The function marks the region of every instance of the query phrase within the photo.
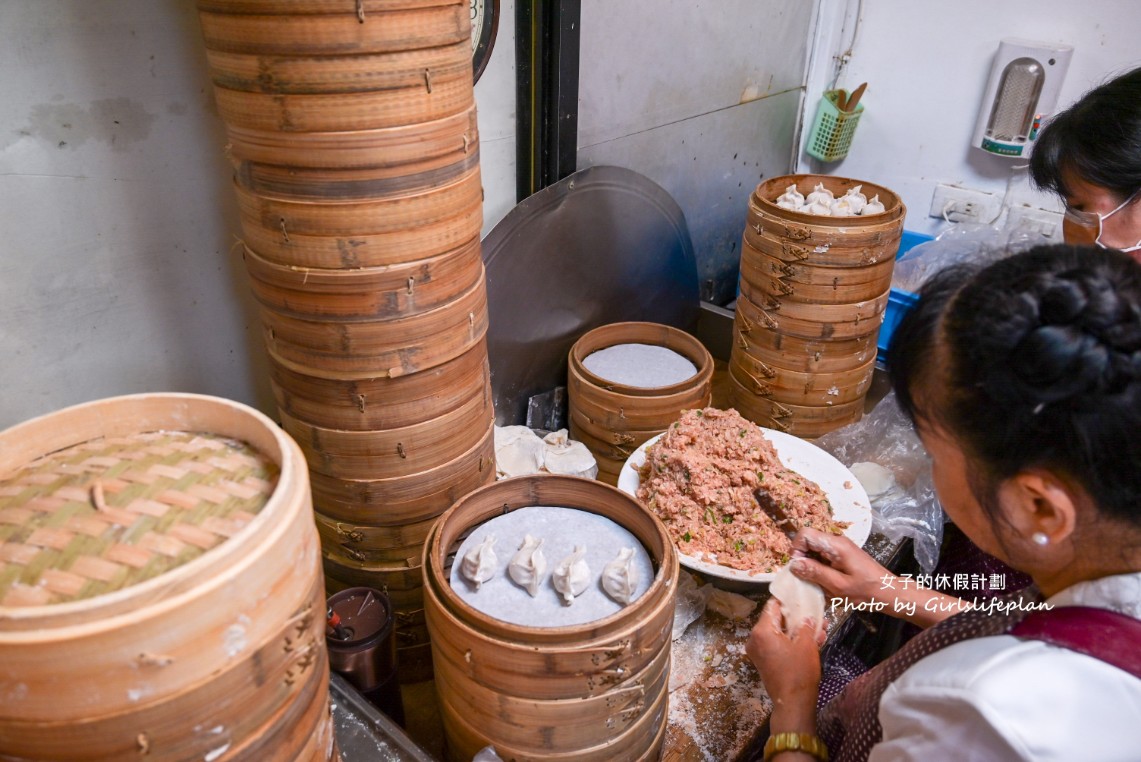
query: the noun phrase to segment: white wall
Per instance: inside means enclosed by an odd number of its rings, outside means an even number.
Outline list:
[[[848,89],[866,81],[865,107],[847,159],[824,165],[802,153],[799,169],[873,180],[901,194],[908,207],[907,229],[934,234],[947,224],[928,215],[936,184],[955,184],[1003,195],[1014,166],[1026,161],[997,158],[969,146],[995,50],[1004,36],[1070,44],[1075,50],[1058,102],[1061,109],[1107,78],[1141,64],[1141,4],[1134,0],[1021,0],[1010,2],[971,0],[945,3],[899,0],[822,0],[820,46],[815,53],[805,108],[806,123],[810,126],[818,99],[833,77],[835,58],[850,46],[857,10],[860,20],[851,57],[837,84]],[[1055,210],[1061,208],[1055,199],[1031,190],[1022,172],[1011,193],[1014,203]]]
[[[237,221],[221,122],[215,115],[194,4],[141,0],[0,0],[0,80],[4,96],[0,116],[0,305],[0,427],[77,402],[124,393],[167,389],[211,393],[272,409],[254,310],[237,253],[231,253]]]

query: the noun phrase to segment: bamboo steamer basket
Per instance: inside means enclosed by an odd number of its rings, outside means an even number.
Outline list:
[[[291,198],[304,201],[341,201],[364,200],[421,193],[452,182],[472,171],[479,164],[479,154],[475,147],[456,156],[427,157],[415,162],[389,166],[342,168],[320,168],[298,167],[287,164],[267,164],[245,161],[234,161],[236,183],[256,194]]]
[[[427,78],[416,87],[362,92],[306,94],[279,94],[250,92],[214,86],[215,101],[220,115],[227,123],[250,129],[292,131],[300,132],[366,130],[434,120],[464,111],[473,104],[472,71],[463,75],[441,76],[437,79]]]
[[[3,515],[5,597],[0,605],[0,681],[19,688],[19,699],[0,704],[0,748],[14,757],[76,760],[124,758],[147,754],[164,759],[334,759],[322,617],[324,592],[305,469],[299,448],[266,417],[238,403],[194,394],[147,394],[101,400],[42,416],[0,434],[0,511]]]
[[[894,260],[886,259],[869,264],[859,264],[851,266],[836,266],[807,264],[800,261],[789,261],[770,256],[751,245],[747,236],[742,243],[742,262],[749,264],[750,268],[761,274],[771,277],[777,277],[796,288],[801,285],[827,286],[837,288],[867,283],[872,280],[878,282],[887,278],[889,282],[894,266]]]
[[[482,279],[483,267],[478,239],[467,246],[432,258],[404,264],[371,268],[332,270],[283,266],[268,262],[249,249],[243,253],[254,297],[265,307],[281,314],[299,318],[349,322],[392,319],[424,313],[453,301],[472,289]]]
[[[777,299],[816,304],[846,304],[874,299],[890,290],[894,262],[890,261],[862,268],[831,268],[800,266],[801,271],[813,270],[805,276],[818,282],[801,282],[792,279],[793,266],[757,252],[744,244],[740,264],[740,277],[760,292]],[[854,272],[853,278],[869,277],[865,271],[875,271],[879,274],[872,280],[852,282],[845,275],[850,270]]]
[[[616,485],[617,476],[630,452],[646,440],[665,430],[685,409],[706,407],[711,400],[713,364],[711,355],[697,339],[673,327],[654,323],[629,322],[605,325],[587,332],[571,348],[568,359],[568,393],[571,436],[587,445],[598,462],[600,480]],[[584,368],[583,361],[593,352],[615,345],[629,343],[646,344],[666,347],[689,359],[697,369],[697,373],[689,379],[667,386],[657,387],[636,387],[604,380]]]
[[[786,336],[778,332],[757,330],[748,335],[740,334],[737,345],[742,363],[752,363],[761,377],[769,377],[782,370],[810,373],[815,372],[829,373],[854,369],[876,359],[877,345],[867,337],[849,341],[805,340]],[[781,348],[771,348],[771,344],[778,344]]]
[[[331,170],[416,165],[430,159],[445,165],[454,163],[466,157],[478,144],[478,128],[475,104],[464,111],[436,120],[387,128],[365,130],[304,133],[256,130],[231,125],[227,126],[227,152],[233,161],[277,166]]]
[[[449,760],[470,759],[477,749],[490,744],[510,759],[610,760],[656,758],[660,747],[669,692],[659,673],[667,668],[678,567],[676,552],[659,520],[628,495],[593,480],[547,475],[503,480],[469,494],[439,518],[426,544],[423,564],[425,607]],[[464,537],[482,523],[506,511],[534,505],[570,506],[607,516],[636,535],[652,558],[656,573],[648,591],[613,616],[581,625],[549,628],[524,627],[492,618],[468,606],[452,591],[448,580],[453,557]]]
[[[422,577],[419,558],[408,558],[401,562],[385,563],[365,563],[334,556],[322,549],[325,576],[329,590],[358,586],[372,587],[388,594],[395,609],[405,611],[420,610],[424,608]]]
[[[750,381],[739,379],[731,366],[729,376],[729,403],[745,417],[764,427],[771,428],[804,438],[816,438],[832,430],[859,420],[863,415],[864,400],[833,405],[799,405],[777,402],[756,394],[748,385]]]
[[[326,428],[299,421],[284,413],[280,413],[283,428],[296,439],[307,459],[311,470],[342,479],[376,479],[396,477],[428,470],[458,458],[478,442],[495,417],[489,387],[478,388],[474,396],[452,411],[416,424],[396,429],[378,429],[370,431],[349,431]]]
[[[437,516],[464,494],[495,479],[493,424],[487,426],[483,436],[476,445],[452,461],[428,470],[392,478],[354,480],[331,477],[314,471],[310,473],[316,507],[324,516],[344,522],[383,525],[395,525]]]
[[[475,286],[454,301],[427,312],[395,320],[352,323],[321,322],[294,318],[266,309],[261,310],[265,345],[272,358],[286,367],[302,373],[317,374],[345,374],[393,378],[429,369],[454,359],[482,342],[487,331],[487,299],[483,275]]]
[[[465,245],[479,235],[482,223],[482,200],[458,209],[455,213],[420,227],[409,227],[374,233],[354,233],[342,235],[305,235],[287,231],[282,221],[240,218],[245,245],[267,261],[287,265],[330,269],[384,266],[428,258]]]
[[[331,56],[260,55],[207,49],[207,65],[213,83],[228,90],[282,94],[343,93],[426,87],[427,83],[472,76],[470,40],[461,40],[451,45],[369,55]]]
[[[863,399],[872,380],[875,360],[874,356],[861,366],[853,369],[831,372],[800,372],[771,367],[753,360],[750,356],[742,352],[733,355],[730,364],[738,379],[755,394],[778,402],[802,405],[837,405]]]
[[[374,525],[357,522],[348,523],[329,518],[317,512],[315,516],[319,536],[330,557],[366,563],[396,563],[417,555],[437,517],[433,516],[418,522],[393,525]]]
[[[477,166],[457,180],[430,190],[404,195],[345,202],[315,201],[256,194],[235,183],[240,215],[255,225],[278,231],[284,237],[297,235],[332,236],[352,236],[417,228],[454,217],[474,203],[483,201],[479,170]],[[272,256],[266,256],[259,247],[251,245],[254,250],[271,261],[275,261]]]
[[[275,363],[270,362],[271,384],[279,408],[296,420],[347,430],[395,429],[418,423],[454,410],[490,382],[485,339],[468,351],[445,363],[420,372],[394,378],[326,378],[300,373]]]
[[[742,280],[740,295],[736,302],[735,329],[738,333],[752,334],[755,329],[779,332],[808,340],[817,339],[840,340],[857,339],[876,335],[883,320],[883,312],[876,313],[868,308],[854,308],[845,315],[846,320],[818,320],[796,317],[772,308],[766,309],[757,303],[765,301],[766,296],[758,293]],[[886,306],[887,298],[881,301]]]
[[[343,3],[325,12],[292,12],[264,13],[257,10],[248,13],[216,12],[207,9],[220,3],[199,3],[199,15],[206,49],[267,56],[353,56],[443,47],[470,40],[470,24],[467,7],[457,2],[432,6],[418,5],[409,9],[361,8],[355,2]],[[220,6],[226,11],[233,11],[232,7]]]

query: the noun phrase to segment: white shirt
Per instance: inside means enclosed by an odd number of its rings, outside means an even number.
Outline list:
[[[1141,761],[1141,680],[1090,656],[1041,642],[1004,635],[961,641],[920,660],[888,687],[880,702],[879,716],[884,740],[871,751],[869,762],[968,760],[999,762],[1006,760],[1128,762]],[[1047,600],[1053,606],[1079,605],[1106,608],[1141,620],[1141,573],[1130,573],[1079,583]]]

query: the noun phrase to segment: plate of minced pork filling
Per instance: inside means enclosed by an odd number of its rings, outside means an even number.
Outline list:
[[[791,556],[791,541],[757,503],[754,493],[762,485],[787,515],[799,525],[846,536],[861,546],[872,528],[869,498],[857,478],[829,453],[795,436],[758,426],[731,409],[688,410],[662,434],[647,441],[632,454],[620,473],[618,487],[641,501],[661,519],[678,547],[681,563],[692,570],[729,580],[766,584]]]

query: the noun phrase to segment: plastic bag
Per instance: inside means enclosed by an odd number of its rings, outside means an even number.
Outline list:
[[[671,642],[679,639],[690,625],[702,616],[706,608],[708,600],[713,588],[708,584],[699,586],[696,577],[684,571],[680,573],[671,636]]]
[[[870,413],[857,422],[824,435],[816,443],[850,468],[857,464],[874,464],[878,467],[857,465],[853,472],[869,492],[872,510],[872,529],[895,543],[909,537],[913,540],[915,557],[925,573],[932,573],[938,560],[943,531],[944,515],[934,491],[930,460],[911,423],[900,409],[893,392],[889,392]]]
[[[896,262],[891,284],[895,288],[914,293],[933,275],[946,267],[967,263],[988,264],[1049,240],[1044,238],[1040,230],[1025,223],[996,225],[965,223],[955,223],[932,240],[914,246]]]

